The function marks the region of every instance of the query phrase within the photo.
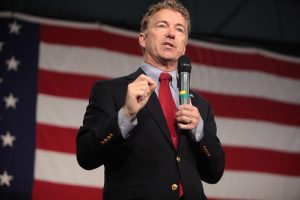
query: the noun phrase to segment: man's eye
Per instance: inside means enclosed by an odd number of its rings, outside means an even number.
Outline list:
[[[158,27],[161,28],[165,28],[167,26],[163,24],[159,24]]]
[[[182,28],[177,28],[176,30],[179,32],[184,33],[184,29]]]

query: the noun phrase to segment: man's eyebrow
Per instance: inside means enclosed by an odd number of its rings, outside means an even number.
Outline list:
[[[169,24],[168,23],[168,22],[164,20],[160,20],[156,22],[156,24],[161,23]]]
[[[160,20],[158,21],[154,24],[162,23],[169,24],[169,22],[165,20]],[[175,26],[180,26],[184,28],[185,28],[184,24],[180,23],[176,23],[178,24],[175,24]]]

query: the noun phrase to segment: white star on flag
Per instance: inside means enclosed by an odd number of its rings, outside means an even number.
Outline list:
[[[15,21],[11,23],[8,25],[8,26],[10,30],[10,34],[14,34],[18,35],[22,26]]]
[[[12,175],[8,175],[7,171],[4,171],[2,175],[0,175],[0,186],[6,185],[6,186],[10,187],[10,181],[11,181],[13,180],[13,176]]]
[[[11,70],[16,71],[18,70],[18,66],[20,63],[20,61],[16,60],[14,56],[13,56],[8,60],[6,60],[6,63],[8,67],[7,70],[9,71]]]
[[[7,130],[6,135],[1,135],[1,139],[3,140],[3,147],[8,146],[13,147],[13,143],[16,139],[16,137],[12,135],[11,135],[9,131],[8,132]]]
[[[19,98],[14,97],[14,96],[11,92],[8,97],[4,97],[4,100],[6,104],[6,107],[7,109],[11,107],[11,108],[16,109],[16,105],[19,100],[17,99]]]
[[[1,41],[0,44],[0,52],[3,50],[4,42]]]

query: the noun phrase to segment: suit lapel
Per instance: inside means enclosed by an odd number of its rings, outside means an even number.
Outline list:
[[[167,126],[167,123],[163,114],[163,112],[161,108],[160,103],[155,93],[152,93],[145,107],[152,116],[152,117],[158,126],[161,130],[162,134],[164,135],[166,139],[173,148],[174,148],[174,146],[170,136],[169,130]]]
[[[160,103],[155,92],[153,92],[150,97],[145,107],[144,111],[149,113],[152,117],[155,122],[161,130],[162,133],[171,146],[175,149],[170,136],[169,129],[168,129],[166,121],[161,108]],[[126,77],[128,78],[128,83],[130,83],[134,81],[138,76],[146,73],[140,68],[138,68],[138,70]]]

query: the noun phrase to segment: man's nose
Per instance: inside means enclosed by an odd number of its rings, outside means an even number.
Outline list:
[[[168,37],[172,39],[176,38],[175,37],[175,30],[171,28],[168,28],[167,34],[167,38]]]

